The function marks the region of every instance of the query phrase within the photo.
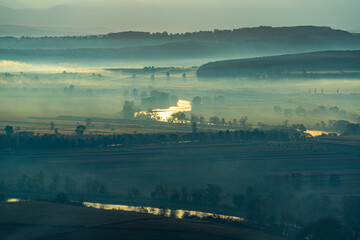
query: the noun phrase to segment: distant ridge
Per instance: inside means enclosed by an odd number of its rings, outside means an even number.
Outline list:
[[[244,36],[248,36],[257,37],[265,34],[269,36],[270,35],[277,36],[302,35],[300,34],[309,35],[319,35],[338,36],[351,35],[352,33],[343,30],[335,29],[325,26],[316,26],[309,25],[305,26],[301,26],[279,27],[263,26],[255,27],[249,27],[233,29],[224,29],[222,30],[216,29],[212,31],[203,31],[180,33],[176,33],[170,34],[166,32],[160,33],[154,33],[138,31],[126,31],[114,33],[110,33],[104,36],[111,38],[135,36],[147,37],[154,36],[152,37],[161,36],[211,36],[209,35],[218,36],[223,35]]]
[[[16,37],[14,38],[29,37],[37,38],[46,37],[71,36],[77,36],[95,34],[93,33],[99,34],[100,32],[104,32],[107,30],[103,29],[90,28],[84,29],[61,28],[40,27],[36,27],[20,25],[0,25],[0,37]]]
[[[135,63],[145,65],[167,64],[172,61],[171,65],[186,66],[190,59],[194,62],[190,65],[199,65],[206,62],[224,59],[236,59],[248,57],[268,56],[284,54],[334,50],[360,50],[360,35],[341,30],[333,29],[329,27],[305,26],[283,27],[270,27],[262,26],[251,28],[243,28],[231,30],[225,30],[203,31],[183,33],[156,33],[132,31],[95,35],[52,37],[26,37],[22,38],[0,37],[0,55],[2,59],[15,61],[57,63],[66,62],[84,64],[94,64],[100,59],[106,64],[118,62]]]
[[[333,29],[329,27],[317,26],[302,26],[282,27],[260,26],[249,28],[250,27],[228,30],[229,29],[219,30],[217,29],[213,31],[203,31],[180,33],[170,33],[165,32],[159,33],[154,33],[138,31],[127,31],[114,33],[110,33],[103,36],[106,38],[169,38],[204,39],[228,39],[251,38],[257,38],[276,39],[284,37],[297,37],[301,36],[322,37],[336,37],[349,36],[353,35],[352,33],[342,30]]]
[[[301,26],[279,27],[264,26],[233,29],[224,29],[222,30],[216,29],[212,31],[201,31],[177,33],[159,32],[132,31],[112,32],[107,34],[95,33],[95,29],[78,29],[56,28],[35,27],[19,25],[0,25],[0,37],[8,36],[17,37],[28,36],[33,37],[58,36],[56,37],[73,36],[85,36],[91,34],[100,38],[111,39],[169,39],[214,40],[246,40],[253,39],[276,40],[282,39],[287,40],[298,38],[306,38],[345,37],[358,36],[358,34],[346,31],[323,26]],[[104,32],[105,28],[100,31]]]

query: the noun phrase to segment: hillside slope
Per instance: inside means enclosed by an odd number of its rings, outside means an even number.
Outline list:
[[[140,213],[116,211],[110,211],[45,202],[33,202],[8,203],[0,204],[0,237],[2,240],[13,239],[50,239],[54,240],[86,239],[120,239],[124,240],[131,239],[185,239],[189,240],[194,239],[229,239],[258,240],[263,239],[274,240],[279,238],[266,234],[256,230],[243,227],[234,227],[221,224],[195,220],[182,220]]]
[[[316,52],[297,54],[291,54],[275,56],[242,59],[211,62],[203,65],[198,69],[197,74],[198,78],[217,78],[221,77],[230,78],[241,78],[264,77],[272,77],[291,76],[291,73],[300,73],[304,75],[310,72],[322,72],[335,71],[339,72],[348,71],[360,71],[360,51],[323,51],[321,52]]]

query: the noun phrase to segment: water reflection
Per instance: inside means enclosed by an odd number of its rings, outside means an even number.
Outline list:
[[[165,209],[150,207],[129,206],[127,205],[104,204],[99,203],[84,202],[83,204],[87,207],[90,207],[98,209],[110,210],[114,210],[129,211],[136,212],[147,213],[155,215],[161,215],[169,217],[182,218],[185,216],[194,216],[200,218],[210,217],[238,222],[245,221],[245,219],[240,217],[232,216],[217,214],[210,213],[198,211],[183,210],[181,209],[177,210]]]
[[[307,130],[304,132],[312,136],[313,137],[315,137],[323,135],[339,135],[338,133],[330,132],[323,131],[319,130]]]
[[[11,199],[7,199],[6,202],[11,203],[15,202],[19,202],[20,200],[21,199],[13,198],[9,198]]]
[[[181,112],[187,112],[191,111],[192,107],[192,105],[191,101],[183,100],[178,100],[177,105],[171,107],[167,109],[155,109],[148,111],[144,111],[136,112],[133,117],[140,118],[148,118],[153,119],[159,121],[167,122],[171,120],[172,120],[173,114],[175,114]],[[177,121],[181,121],[179,120],[174,120]]]

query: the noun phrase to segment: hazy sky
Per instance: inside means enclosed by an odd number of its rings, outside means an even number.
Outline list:
[[[0,0],[0,5],[16,9],[17,16],[9,15],[0,19],[2,24],[11,24],[66,27],[105,27],[115,30],[128,30],[165,31],[174,32],[179,31],[208,30],[218,28],[234,28],[263,25],[270,26],[315,25],[332,27],[355,31],[360,31],[360,0],[180,0],[70,0]],[[18,10],[25,8],[41,8],[31,14],[26,10]],[[59,4],[68,6],[51,8]]]

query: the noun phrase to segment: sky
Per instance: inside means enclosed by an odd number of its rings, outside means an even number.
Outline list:
[[[70,0],[0,0],[0,5],[11,8],[0,11],[0,24],[28,25],[46,27],[59,27],[86,28],[99,27],[119,31],[131,30],[181,32],[202,30],[225,29],[230,29],[244,27],[267,26],[283,26],[306,25],[328,26],[339,29],[360,32],[360,17],[358,13],[360,6],[360,0],[180,0]]]

